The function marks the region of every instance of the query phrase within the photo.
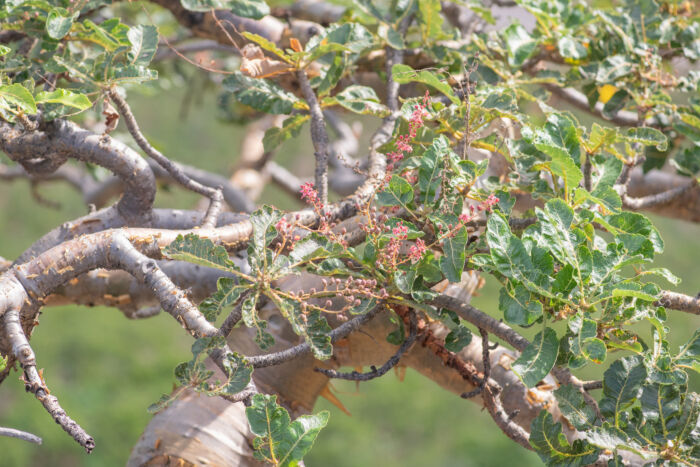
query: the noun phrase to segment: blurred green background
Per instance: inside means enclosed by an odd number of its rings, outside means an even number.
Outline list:
[[[38,446],[0,436],[0,466],[104,466],[123,465],[150,416],[145,409],[172,388],[174,365],[190,358],[190,340],[171,316],[163,314],[147,320],[129,322],[118,311],[104,308],[46,308],[31,340],[48,384],[68,413],[94,436],[97,447],[88,457],[50,418],[33,396],[25,393],[16,373],[12,373],[0,387],[0,425],[29,431],[42,437],[45,444]],[[350,418],[323,399],[316,409],[330,409],[333,415],[307,459],[308,466],[464,466],[541,465],[536,455],[510,442],[479,407],[437,387],[434,383],[409,370],[403,383],[392,373],[369,383],[335,383],[338,397],[352,414]],[[215,106],[215,96],[210,92],[181,119],[183,92],[173,91],[166,99],[132,94],[130,99],[136,116],[152,142],[171,158],[220,173],[229,173],[236,160],[242,129],[219,122],[209,109]],[[12,260],[38,237],[57,225],[87,212],[79,196],[66,185],[57,183],[43,185],[38,189],[46,198],[62,203],[59,210],[37,205],[26,182],[0,183],[0,255]],[[700,263],[700,251],[694,248],[700,238],[700,226],[653,217],[668,246],[657,265],[668,267],[685,280],[678,290],[694,295],[700,291],[696,265]],[[302,176],[313,173],[308,140],[303,136],[279,149],[276,159]],[[698,326],[693,316],[670,311],[671,340],[674,348],[686,341]],[[198,198],[175,187],[158,192],[158,206],[184,208],[194,206]],[[490,280],[473,303],[497,317],[497,285]],[[267,185],[263,199],[285,209],[296,205],[272,185]],[[582,373],[585,378],[601,377],[602,369],[590,367]],[[698,378],[692,379],[693,390],[698,391]]]

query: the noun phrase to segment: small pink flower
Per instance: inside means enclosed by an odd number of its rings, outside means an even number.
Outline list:
[[[464,213],[459,216],[460,223],[461,222],[464,224],[468,223],[471,219],[470,215]]]
[[[393,235],[399,240],[403,240],[407,238],[408,231],[408,227],[404,225],[401,221],[399,221],[392,231]]]
[[[427,249],[425,243],[422,239],[417,239],[414,245],[412,245],[409,251],[409,256],[413,264],[414,263],[420,260]]]
[[[301,186],[301,198],[311,204],[313,204],[317,200],[318,194],[314,187],[313,183],[307,182]]]

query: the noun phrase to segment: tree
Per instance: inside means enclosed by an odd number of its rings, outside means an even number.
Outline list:
[[[689,371],[699,371],[700,331],[678,350],[669,345],[668,313],[700,313],[700,299],[669,290],[680,280],[669,270],[652,266],[665,244],[644,210],[692,222],[700,221],[700,102],[695,62],[700,55],[700,24],[694,2],[629,2],[597,10],[580,1],[521,0],[517,9],[523,21],[495,29],[491,6],[432,0],[356,2],[347,7],[308,0],[271,6],[260,0],[158,0],[141,5],[91,1],[4,1],[0,37],[0,148],[16,165],[3,168],[4,178],[25,178],[34,183],[58,179],[76,186],[88,204],[100,207],[47,233],[0,271],[0,381],[18,369],[27,388],[67,433],[89,453],[95,446],[92,436],[63,410],[41,374],[29,340],[41,309],[52,303],[109,304],[131,318],[147,318],[164,309],[192,336],[192,360],[175,367],[176,389],[151,407],[156,414],[132,453],[130,464],[296,465],[328,422],[328,412],[308,413],[331,378],[365,381],[381,376],[401,362],[465,398],[484,406],[503,433],[550,465],[698,465],[700,400],[689,387]],[[125,94],[176,75],[183,62],[205,71],[222,93],[220,110],[238,124],[252,120],[251,143],[241,156],[255,181],[244,187],[222,176],[173,162],[148,142]],[[278,146],[307,129],[314,147],[314,182],[304,182],[270,159]],[[159,179],[202,195],[202,209],[189,211],[153,208]],[[255,185],[268,177],[307,205],[296,212],[255,205]],[[469,304],[484,276],[500,283],[499,310],[486,313]],[[377,124],[365,156],[355,131],[342,117],[355,113]],[[575,375],[582,367],[607,363],[598,380],[582,381]],[[109,136],[121,120],[133,141]],[[531,341],[518,331],[533,326],[539,330]],[[0,433],[31,439],[29,434],[2,428]],[[370,368],[342,373],[338,367]]]

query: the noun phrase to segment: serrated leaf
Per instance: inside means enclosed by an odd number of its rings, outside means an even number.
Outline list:
[[[596,77],[596,81],[601,84],[606,84],[608,83],[613,84],[618,79],[631,73],[635,64],[625,55],[616,55],[607,58],[600,63]]]
[[[595,411],[586,403],[584,398],[580,391],[571,385],[566,385],[560,387],[553,392],[557,400],[559,409],[573,426],[578,430],[585,430],[592,427],[596,419]]]
[[[241,355],[237,353],[227,353],[222,360],[225,374],[227,378],[226,382],[218,387],[214,394],[234,395],[245,389],[250,382],[253,369],[252,365]]]
[[[466,228],[462,227],[454,233],[454,235],[443,239],[442,249],[444,254],[440,260],[440,269],[448,280],[453,283],[460,282],[463,269],[465,264],[466,256],[466,246],[468,242],[469,235]]]
[[[513,364],[512,369],[520,378],[527,387],[533,387],[549,373],[554,365],[558,354],[559,342],[555,331],[550,328],[546,328],[538,333],[530,344]]]
[[[554,423],[552,415],[543,409],[532,422],[530,430],[530,443],[543,461],[548,465],[557,466],[582,467],[593,463],[598,459],[599,449],[583,440],[576,440],[570,445],[562,431],[560,422]]]
[[[18,110],[27,114],[37,114],[37,109],[35,101],[31,93],[20,84],[16,83],[14,84],[0,86],[0,108],[4,108],[13,111],[13,112]]]
[[[88,97],[83,94],[75,93],[66,89],[57,89],[53,91],[40,91],[35,97],[37,104],[43,104],[50,103],[59,104],[75,108],[81,111],[92,107],[92,104],[88,98]]]
[[[250,287],[250,285],[242,285],[238,283],[236,279],[228,277],[220,277],[217,282],[217,292],[200,303],[199,308],[209,322],[213,322],[224,309],[233,305],[238,299],[244,291]]]
[[[127,36],[131,44],[131,48],[127,54],[127,57],[130,63],[137,66],[148,66],[155,55],[158,45],[158,36],[157,27],[150,25],[139,25],[130,28],[127,34]]]
[[[603,385],[603,390],[604,396],[600,403],[601,412],[604,416],[614,418],[616,427],[618,424],[620,413],[637,400],[641,391],[641,385],[646,378],[647,372],[640,356],[631,356],[622,358],[614,362],[604,374]]]
[[[203,238],[191,233],[184,236],[180,235],[169,245],[163,248],[163,255],[171,259],[186,261],[192,263],[227,271],[235,270],[235,265],[229,258],[227,253],[223,246],[214,244],[211,240]]]
[[[277,114],[289,114],[299,101],[297,97],[281,88],[267,79],[257,79],[246,76],[239,72],[238,71],[226,78],[222,83],[225,89],[233,93],[234,97],[240,102],[262,112]]]
[[[527,31],[524,27],[518,24],[512,24],[502,32],[508,52],[508,62],[511,66],[520,67],[526,60],[532,56],[535,51],[537,46],[537,42]]]
[[[283,316],[288,320],[291,325],[294,332],[305,339],[310,346],[315,357],[320,360],[325,360],[331,357],[332,353],[332,348],[330,335],[331,329],[327,321],[318,309],[310,309],[303,311],[298,301],[292,300],[280,299],[275,302]]]
[[[578,41],[570,37],[565,36],[558,40],[557,45],[559,53],[562,57],[571,59],[578,60],[588,57],[588,50]]]
[[[322,50],[325,44],[334,44],[342,46],[342,50],[346,50],[354,54],[358,54],[371,46],[374,41],[372,34],[361,24],[354,22],[347,22],[342,24],[336,23],[310,38],[305,47],[305,51],[310,53],[309,60],[313,60],[333,50],[329,49]]]
[[[637,127],[635,128],[629,128],[623,138],[628,141],[642,144],[646,146],[655,146],[658,151],[666,151],[668,148],[668,139],[662,132],[654,128],[648,127]]]
[[[396,206],[400,206],[410,210],[407,206],[412,203],[414,198],[414,192],[412,186],[403,178],[397,175],[393,175],[387,187],[377,195],[377,202],[381,205]]]
[[[305,115],[299,114],[290,117],[284,120],[282,127],[273,127],[267,130],[263,138],[263,146],[265,152],[269,152],[277,148],[285,141],[298,136],[304,124],[310,119],[310,115]]]
[[[484,101],[481,106],[486,109],[492,109],[507,113],[513,113],[518,110],[517,97],[512,89],[506,88],[489,94]]]
[[[472,338],[472,334],[470,330],[462,325],[460,325],[452,329],[445,338],[445,348],[450,351],[456,353],[461,351],[465,347],[470,344]]]
[[[421,27],[423,40],[434,39],[438,38],[443,35],[443,19],[441,13],[441,5],[439,0],[419,0],[418,2],[419,20]]]
[[[46,24],[46,30],[48,35],[53,39],[59,40],[63,38],[70,30],[74,21],[77,17],[79,13],[78,12],[72,13],[64,8],[53,8],[48,14]]]
[[[327,423],[329,416],[329,411],[323,411],[315,415],[302,415],[292,422],[286,410],[278,405],[275,396],[257,394],[252,397],[252,405],[246,408],[246,413],[252,432],[258,436],[253,443],[256,458],[280,466],[287,466],[296,465],[311,448],[319,432]]]
[[[242,36],[251,41],[259,45],[263,49],[270,52],[288,62],[290,62],[290,57],[281,49],[273,42],[264,37],[257,34],[245,31],[241,33]]]
[[[499,297],[499,310],[503,311],[506,322],[522,326],[530,326],[542,316],[543,312],[542,303],[521,284],[517,284],[512,290],[506,286],[501,289]]]
[[[390,113],[387,107],[380,103],[379,99],[373,89],[367,86],[355,85],[351,85],[344,89],[339,93],[334,96],[323,99],[322,104],[325,106],[339,105],[346,109],[358,114],[367,114],[381,117],[385,117]]]
[[[265,248],[277,237],[278,233],[275,226],[282,217],[282,213],[271,206],[265,205],[252,213],[249,219],[253,227],[253,232],[251,238],[251,245],[258,254],[262,255]]]
[[[239,16],[256,19],[260,19],[264,16],[270,13],[269,7],[264,0],[181,0],[182,6],[187,10],[199,12],[208,12],[212,10],[221,9],[230,10],[234,13]]]
[[[429,86],[439,91],[449,98],[455,105],[459,105],[460,101],[453,92],[452,88],[447,82],[443,82],[438,76],[431,72],[426,70],[417,71],[412,69],[410,66],[402,64],[397,64],[392,67],[392,75],[397,83],[402,84],[406,84],[412,82],[418,82]]]

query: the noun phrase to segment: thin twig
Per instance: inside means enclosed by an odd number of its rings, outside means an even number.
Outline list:
[[[28,341],[20,323],[19,311],[15,308],[6,311],[2,318],[5,334],[12,347],[14,355],[22,365],[24,371],[23,376],[26,391],[33,393],[57,424],[65,431],[89,453],[95,448],[94,439],[77,423],[69,417],[60,405],[57,398],[50,393],[41,374],[37,369],[35,355]]]
[[[12,428],[0,427],[0,436],[17,438],[22,440],[40,445],[42,444],[42,438],[30,433]]]
[[[133,114],[126,100],[121,97],[115,87],[108,88],[107,93],[118,109],[123,118],[127,128],[137,144],[148,156],[152,158],[172,176],[176,181],[192,191],[207,197],[211,200],[203,221],[202,226],[206,228],[215,226],[217,221],[218,216],[222,208],[223,196],[221,187],[214,188],[203,185],[187,176],[181,168],[166,157],[152,146],[143,135]]]
[[[271,354],[248,357],[247,360],[255,368],[261,368],[275,366],[298,357],[311,351],[310,345],[306,342],[285,350]],[[335,342],[346,337],[372,318],[383,308],[383,304],[381,303],[365,314],[358,316],[334,329],[330,334],[331,338],[331,342]]]
[[[228,336],[236,325],[240,320],[242,316],[242,304],[252,292],[252,289],[248,289],[239,296],[235,305],[233,309],[226,318],[222,324],[219,330],[220,334],[225,337],[229,337]]]
[[[329,148],[329,140],[324,117],[316,95],[310,84],[305,70],[302,69],[297,72],[297,77],[299,81],[302,92],[308,104],[311,117],[311,137],[314,148],[316,161],[315,170],[315,188],[321,201],[325,207],[327,203],[328,191],[328,170]]]
[[[626,190],[622,196],[622,200],[625,207],[636,210],[645,209],[666,204],[680,197],[693,188],[698,184],[697,180],[693,178],[690,182],[682,186],[670,189],[666,191],[638,198],[631,197],[626,194]]]
[[[403,342],[395,354],[387,360],[387,362],[379,368],[371,365],[371,371],[363,373],[355,371],[348,373],[339,372],[332,369],[314,368],[314,371],[321,373],[330,378],[341,379],[355,381],[368,381],[382,376],[397,365],[404,353],[412,346],[416,339],[417,335],[417,330],[415,314],[410,312],[409,317],[409,336]]]

